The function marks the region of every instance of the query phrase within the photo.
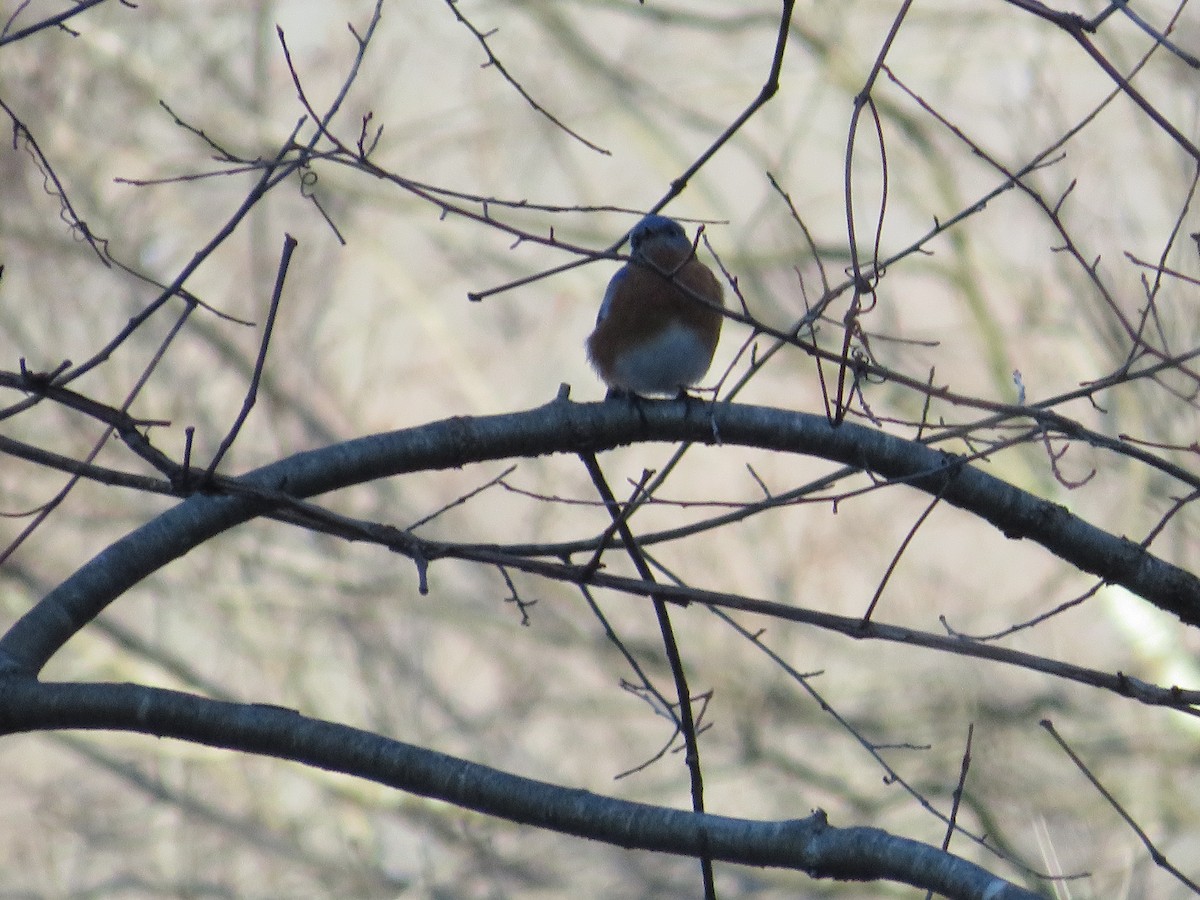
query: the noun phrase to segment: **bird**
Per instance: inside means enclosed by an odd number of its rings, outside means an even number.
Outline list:
[[[610,279],[595,325],[585,345],[591,366],[608,386],[608,398],[624,396],[671,396],[687,398],[687,390],[706,375],[718,343],[723,317],[720,311],[724,304],[722,286],[708,267],[695,257],[695,248],[678,221],[651,213],[640,220],[629,233],[631,259]]]

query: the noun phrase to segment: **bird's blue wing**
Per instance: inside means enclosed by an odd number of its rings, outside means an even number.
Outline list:
[[[609,313],[613,297],[622,281],[627,277],[628,271],[628,267],[624,266],[613,275],[606,289],[604,297],[596,321],[598,325]]]

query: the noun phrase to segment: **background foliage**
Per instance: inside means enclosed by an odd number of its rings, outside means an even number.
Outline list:
[[[781,22],[778,3],[386,2],[355,78],[347,80],[373,5],[359,2],[94,3],[60,27],[18,34],[61,9],[42,1],[1,5],[0,95],[14,135],[0,150],[0,360],[41,373],[92,358],[172,281],[244,203],[264,161],[277,157],[304,110],[292,77],[320,113],[350,84],[330,133],[349,146],[383,126],[369,159],[318,158],[265,195],[186,280],[191,294],[252,328],[198,309],[157,359],[183,307],[176,299],[70,386],[117,408],[149,370],[129,409],[164,454],[207,465],[241,408],[259,349],[285,230],[297,239],[255,407],[220,467],[228,475],[362,434],[543,405],[567,382],[576,402],[603,397],[581,350],[614,262],[607,249],[727,130],[767,82]],[[664,211],[705,226],[701,257],[728,270],[755,321],[786,330],[827,297],[815,344],[841,354],[850,298],[847,181],[861,268],[875,277],[847,347],[900,378],[861,377],[849,418],[909,438],[963,425],[938,445],[1104,529],[1188,570],[1196,553],[1196,278],[1195,189],[1199,21],[1188,4],[1132,3],[1166,47],[1120,10],[1096,21],[1091,56],[1065,25],[1028,3],[897,2],[796,3],[776,95],[730,136]],[[260,519],[210,541],[126,593],[52,659],[44,679],[132,682],[289,707],[528,776],[635,800],[689,808],[689,784],[669,719],[647,696],[576,587],[455,560],[432,563],[425,597],[413,562],[378,547]],[[755,819],[799,818],[819,806],[838,824],[866,824],[939,845],[946,827],[894,779],[948,812],[972,724],[971,759],[957,818],[1005,857],[956,836],[951,849],[1053,897],[1168,897],[1188,895],[1038,722],[1046,718],[1160,849],[1194,878],[1199,839],[1194,710],[1153,707],[1040,672],[756,617],[738,619],[819,692],[828,709],[754,643],[697,605],[673,614],[693,691],[706,696],[701,739],[708,810]],[[695,863],[526,829],[317,769],[136,735],[47,731],[0,740],[7,790],[0,835],[7,896],[150,896],[691,897],[699,894]],[[964,513],[926,495],[854,473],[782,507],[651,548],[655,561],[693,586],[860,617],[899,554],[872,619],[930,632],[988,636],[1087,595],[1083,602],[998,642],[1031,654],[1166,686],[1195,687],[1196,629]],[[610,520],[578,458],[560,455],[389,478],[321,498],[330,509],[448,542],[540,545],[594,539]],[[84,479],[25,536],[37,511],[66,485],[65,473],[8,454],[0,466],[2,615],[10,622],[109,543],[178,502],[171,497]],[[693,446],[632,523],[640,535],[702,521],[839,471],[828,461],[747,448]],[[86,414],[8,387],[5,438],[124,471],[156,474]],[[839,370],[794,347],[769,357],[737,401],[824,414]],[[718,882],[727,897],[912,896],[911,888],[825,884],[796,873],[720,866]],[[649,605],[597,591],[596,601],[654,684],[670,684]],[[600,457],[618,498],[673,457],[675,445],[639,442]],[[729,388],[772,343],[729,321],[710,379]],[[1036,423],[1012,407],[1055,399],[1050,408],[1111,445]],[[854,100],[878,72],[849,151]],[[596,259],[545,278],[528,278],[590,254]],[[604,571],[633,572],[610,551]],[[1100,2],[1064,10],[1099,17]],[[1079,878],[1043,882],[1028,870]]]

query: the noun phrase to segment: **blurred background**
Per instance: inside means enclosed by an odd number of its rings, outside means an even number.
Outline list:
[[[917,3],[886,58],[874,91],[888,162],[880,257],[892,258],[995,191],[1006,177],[934,116],[930,108],[1011,173],[1087,122],[1024,182],[1054,210],[1068,239],[1029,193],[1013,188],[887,267],[863,327],[880,365],[998,403],[1039,402],[1118,371],[1157,275],[1138,260],[1197,277],[1196,216],[1188,207],[1197,162],[1124,96],[1099,109],[1115,85],[1067,35],[1012,4]],[[46,678],[140,682],[289,707],[514,772],[619,797],[689,807],[687,770],[675,751],[628,777],[671,739],[670,721],[620,683],[634,676],[575,589],[444,560],[431,566],[428,597],[403,557],[259,520],[213,540],[139,585],[55,657]],[[561,209],[489,207],[506,224],[600,252],[615,242],[756,96],[769,72],[781,11],[775,2],[430,1],[383,4],[383,17],[332,130],[352,146],[364,115],[383,130],[370,161],[401,178],[483,197]],[[535,832],[373,785],[288,764],[133,735],[58,733],[0,740],[7,803],[0,806],[0,897],[694,897],[700,894],[696,863]],[[341,164],[323,163],[274,190],[187,282],[214,309],[262,325],[285,231],[298,238],[258,403],[222,469],[232,475],[308,448],[443,418],[523,410],[550,401],[564,382],[577,402],[604,397],[581,349],[616,261],[600,260],[472,302],[467,297],[579,258],[441,210],[396,184]],[[303,113],[275,29],[280,26],[311,104],[323,112],[345,82],[373,4],[359,1],[105,3],[55,28],[0,47],[0,97],[35,138],[79,217],[127,265],[168,283],[238,208],[258,174],[233,172],[195,132],[243,158],[272,158]],[[1166,898],[1186,895],[1037,724],[1048,717],[1168,857],[1194,877],[1200,834],[1195,720],[1032,672],[747,617],[740,621],[799,672],[913,790],[947,813],[972,722],[972,761],[958,821],[1019,864],[956,837],[950,848],[1008,877],[1034,884],[1022,868],[1082,876],[1043,890],[1067,898]],[[698,224],[757,318],[779,328],[798,320],[848,269],[846,154],[852,108],[900,6],[892,1],[801,2],[796,7],[778,93],[697,175],[665,212]],[[701,740],[709,811],[759,819],[798,818],[821,806],[836,825],[871,825],[939,845],[945,828],[799,683],[717,617],[693,606],[675,616],[693,691],[710,693]],[[21,136],[0,146],[0,368],[46,370],[93,356],[158,292],[97,259]],[[859,616],[929,497],[899,486],[840,501],[797,504],[652,549],[658,561],[691,585]],[[873,618],[928,631],[997,632],[1086,593],[1095,579],[954,509],[939,506],[906,549]],[[200,311],[189,320],[132,406],[159,448],[179,460],[192,425],[195,460],[208,461],[240,409],[262,332]],[[1006,647],[1193,689],[1198,636],[1141,601],[1105,588],[1072,610],[1003,640]],[[1055,466],[1037,442],[997,453],[980,466],[1115,533],[1140,542],[1191,488],[1116,455],[1074,443]],[[420,526],[429,539],[538,543],[592,538],[608,521],[579,460],[525,459],[499,484]],[[0,568],[0,609],[6,625],[108,543],[172,505],[164,498],[82,482]],[[1098,431],[1153,443],[1157,454],[1195,471],[1195,380],[1168,372],[1054,408]],[[659,499],[741,505],[836,471],[824,461],[728,447],[694,447],[661,490]],[[406,527],[504,472],[506,462],[396,478],[323,499],[336,509]],[[816,883],[800,874],[718,866],[718,885],[727,897],[917,896],[897,886]],[[119,406],[156,353],[179,308],[154,318],[74,388]],[[1197,72],[1161,48],[1138,73],[1134,86],[1189,139],[1197,141]],[[821,382],[809,356],[785,351],[759,370],[738,401],[823,413]],[[45,402],[0,424],[6,435],[82,459],[101,434],[97,423]],[[11,542],[65,477],[7,457],[0,466],[0,533]],[[1145,339],[1172,354],[1197,347],[1196,285],[1163,277]],[[596,600],[661,689],[670,687],[652,611],[643,601],[599,592]],[[864,117],[852,159],[854,210],[865,262],[885,189],[877,136]],[[925,397],[888,382],[863,386],[871,411],[889,431],[912,438]],[[1105,57],[1127,74],[1154,42],[1119,12],[1093,38]],[[676,448],[641,444],[600,457],[619,497]],[[1155,553],[1194,569],[1197,515],[1184,505],[1153,543]],[[723,507],[660,502],[633,517],[639,534],[705,520]],[[746,371],[748,328],[728,323],[709,380]],[[541,106],[608,155],[587,147],[529,107],[454,13],[467,17],[508,71]],[[11,32],[60,10],[38,0],[0,5]],[[1200,17],[1184,4],[1173,41],[1200,54]],[[847,295],[833,305],[816,338],[840,350]],[[975,423],[982,411],[935,402],[929,422]],[[1161,32],[1176,7],[1140,1],[1135,8]],[[98,462],[148,472],[115,441]],[[787,194],[813,238],[810,246],[772,180]],[[1069,238],[1094,274],[1061,250]],[[859,475],[823,497],[870,484]],[[510,595],[534,604],[525,624]]]

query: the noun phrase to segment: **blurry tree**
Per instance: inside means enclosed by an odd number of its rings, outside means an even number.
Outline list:
[[[6,896],[821,897],[1176,897],[1199,893],[1197,508],[1197,321],[1200,24],[1185,2],[774,3],[470,0],[418,3],[27,1],[0,6],[0,108],[12,131],[0,155],[0,343],[3,347],[0,749],[8,799],[0,832]],[[581,348],[632,223],[652,208],[681,219],[727,287],[728,317],[707,392],[685,401],[604,402]]]

